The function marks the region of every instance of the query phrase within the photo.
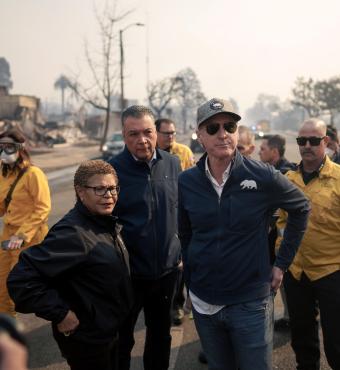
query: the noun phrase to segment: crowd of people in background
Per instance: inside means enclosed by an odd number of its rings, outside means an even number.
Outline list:
[[[261,142],[258,160],[253,159],[256,138],[249,128],[239,124],[241,117],[228,100],[212,98],[197,109],[196,132],[204,153],[197,162],[189,147],[176,141],[176,123],[168,118],[157,119],[148,107],[136,105],[128,107],[122,114],[122,130],[125,146],[122,152],[108,161],[90,160],[81,163],[74,176],[75,206],[48,231],[47,221],[51,206],[48,182],[42,171],[31,163],[22,133],[14,129],[0,134],[0,212],[4,225],[0,238],[0,312],[16,318],[16,312],[33,313],[51,322],[53,335],[63,356],[72,370],[130,370],[135,326],[142,309],[146,328],[143,362],[145,370],[168,370],[171,349],[171,326],[183,324],[185,306],[190,307],[202,347],[200,358],[212,370],[272,370],[273,330],[289,330],[298,370],[319,370],[320,364],[319,314],[327,362],[332,369],[340,370],[340,150],[337,130],[318,119],[309,119],[301,124],[296,140],[301,158],[300,163],[291,163],[285,158],[286,140],[283,135],[267,135]],[[27,368],[27,354],[21,344],[0,335],[1,368],[23,370]],[[274,323],[274,297],[279,290],[284,304],[283,317]]]

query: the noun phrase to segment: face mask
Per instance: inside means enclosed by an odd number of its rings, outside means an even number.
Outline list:
[[[335,151],[329,148],[327,148],[325,149],[325,153],[328,157],[332,158],[334,156],[335,152]]]
[[[18,152],[12,154],[8,154],[3,151],[0,155],[0,160],[5,164],[12,164],[16,162],[18,158]]]

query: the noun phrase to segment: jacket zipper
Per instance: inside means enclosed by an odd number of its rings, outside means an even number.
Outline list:
[[[152,168],[150,168],[150,172],[148,175],[148,181],[150,190],[151,198],[151,212],[152,224],[152,228],[154,243],[154,251],[155,271],[154,269],[155,278],[157,278],[159,269],[158,262],[158,254],[157,237],[155,223],[155,203],[154,190],[151,179]]]

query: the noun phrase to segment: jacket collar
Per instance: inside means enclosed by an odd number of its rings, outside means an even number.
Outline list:
[[[122,226],[117,223],[117,217],[112,215],[103,216],[99,215],[92,214],[84,205],[81,201],[77,200],[76,204],[75,205],[75,209],[80,213],[87,218],[91,219],[91,222],[93,222],[103,227],[109,228],[109,230],[115,230],[117,234],[122,228]]]
[[[323,162],[318,170],[317,170],[319,178],[336,178],[335,174],[334,176],[334,170],[335,164],[326,154],[325,158],[324,162]],[[302,162],[300,162],[300,166],[299,164],[297,171],[301,173],[301,166]]]
[[[334,167],[337,165],[327,156],[326,156],[323,168],[320,171],[320,175],[319,173],[320,178],[324,178],[329,177],[333,178],[337,177],[334,174]]]
[[[238,169],[243,164],[243,160],[242,156],[239,152],[238,150],[235,150],[234,156],[232,159],[231,167],[230,170],[230,174],[234,171]],[[205,165],[207,156],[208,156],[206,152],[202,156],[197,163],[197,167],[202,171],[205,173]]]
[[[132,164],[132,163],[138,166],[141,165],[148,165],[148,163],[143,161],[140,161],[136,160],[129,150],[127,149],[126,144],[122,153],[123,158],[124,158]],[[163,155],[164,151],[160,150],[161,149],[156,148],[154,153],[155,159],[152,160],[155,162],[163,159]]]

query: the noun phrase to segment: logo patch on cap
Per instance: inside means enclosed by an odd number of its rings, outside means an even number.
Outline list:
[[[214,110],[221,110],[224,106],[224,104],[222,102],[218,101],[212,101],[210,104],[210,108]]]

